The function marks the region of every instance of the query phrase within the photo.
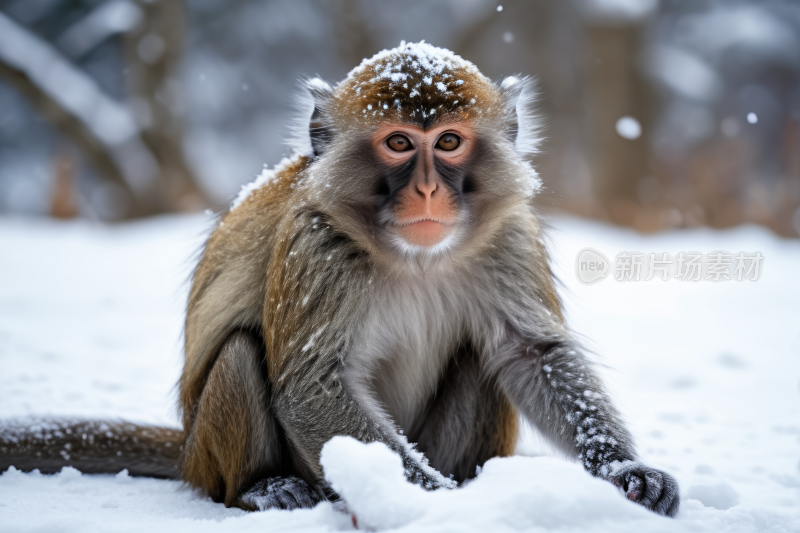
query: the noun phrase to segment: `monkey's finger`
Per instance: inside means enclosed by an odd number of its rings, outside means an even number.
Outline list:
[[[280,489],[275,492],[275,499],[280,509],[289,510],[293,510],[301,507],[295,498],[293,493],[287,490]]]
[[[639,502],[644,488],[644,482],[641,477],[635,474],[629,474],[626,476],[626,497],[633,502]]]
[[[289,477],[282,480],[277,492],[278,498],[287,509],[308,508],[314,507],[319,501],[319,497],[307,483],[299,478]]]
[[[644,492],[638,503],[653,511],[656,503],[661,497],[663,490],[663,476],[658,472],[646,472],[644,475],[644,480],[645,484],[644,488]]]
[[[662,515],[668,515],[667,511],[674,505],[677,499],[674,495],[670,494],[666,491],[664,491],[661,497],[655,504],[652,509],[655,513]]]
[[[664,514],[669,517],[674,517],[678,514],[680,506],[680,499],[677,493],[673,497],[672,502],[667,509]]]
[[[294,493],[295,498],[300,506],[304,508],[311,508],[315,506],[320,500],[319,496],[313,491],[307,487],[302,487]]]
[[[669,475],[662,474],[661,478],[663,483],[663,487],[661,497],[655,504],[653,508],[654,511],[660,514],[673,517],[678,512],[680,499],[679,496],[679,490],[677,482]]]

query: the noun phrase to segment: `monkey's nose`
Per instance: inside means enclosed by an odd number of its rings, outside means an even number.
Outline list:
[[[418,191],[424,198],[429,198],[433,195],[437,188],[437,184],[435,180],[426,181],[422,180],[419,180],[416,185]]]

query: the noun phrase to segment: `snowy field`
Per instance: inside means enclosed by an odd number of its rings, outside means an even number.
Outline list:
[[[399,460],[382,447],[335,439],[324,451],[325,474],[348,501],[362,528],[376,530],[429,531],[796,531],[800,527],[800,243],[774,237],[764,230],[750,227],[726,231],[694,230],[644,237],[628,231],[570,218],[555,218],[550,236],[558,274],[562,281],[569,322],[605,366],[606,381],[632,428],[644,462],[674,474],[681,485],[682,511],[676,521],[658,517],[625,500],[610,484],[591,478],[576,465],[551,456],[530,432],[522,437],[518,452],[530,456],[490,461],[478,479],[462,490],[426,493],[406,483],[399,473]],[[182,314],[192,260],[210,224],[209,216],[159,219],[110,227],[83,222],[0,219],[0,418],[75,415],[177,425],[174,384],[180,371]],[[116,475],[85,475],[69,468],[53,476],[10,471],[0,475],[0,531],[170,531],[352,531],[351,520],[323,503],[313,510],[246,513],[204,500],[175,482]],[[574,271],[575,254],[584,247],[594,247],[612,258],[619,252],[760,251],[765,258],[760,282],[690,283],[653,281],[623,284],[610,279],[589,287],[577,283]]]

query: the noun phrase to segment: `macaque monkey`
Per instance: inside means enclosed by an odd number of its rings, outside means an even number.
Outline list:
[[[71,464],[86,471],[113,471],[138,461],[134,474],[176,476],[221,503],[250,510],[314,506],[319,500],[339,498],[325,482],[319,460],[322,446],[337,434],[384,443],[401,457],[407,479],[428,489],[452,488],[472,477],[487,459],[514,454],[520,414],[563,453],[580,461],[590,474],[612,482],[632,500],[662,515],[675,516],[679,507],[678,485],[671,475],[639,463],[631,436],[607,395],[593,367],[566,326],[532,200],[541,183],[528,160],[537,147],[539,125],[531,111],[531,80],[510,77],[495,85],[472,64],[448,51],[423,43],[403,44],[365,61],[334,87],[316,78],[304,82],[311,104],[297,154],[246,188],[209,238],[193,277],[185,324],[185,364],[179,385],[183,433],[120,423],[96,439],[105,449],[92,451],[84,432],[63,425],[51,442],[74,442],[67,459],[19,428],[7,431],[0,447],[0,468]]]

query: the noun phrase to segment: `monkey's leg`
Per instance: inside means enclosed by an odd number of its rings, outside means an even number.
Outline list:
[[[291,460],[287,454],[280,429],[271,411],[271,398],[268,383],[262,372],[263,354],[260,340],[250,333],[235,332],[224,343],[213,366],[196,407],[193,423],[189,430],[181,462],[182,477],[192,485],[205,491],[216,501],[250,510],[264,509],[272,507],[283,508],[312,507],[322,499],[306,482],[292,475]]]
[[[449,364],[442,380],[425,414],[409,432],[408,437],[429,460],[432,466],[447,476],[451,475],[459,483],[476,475],[476,469],[492,457],[513,455],[518,433],[518,412],[492,380],[481,379],[481,365],[478,354],[468,345],[459,349]]]

